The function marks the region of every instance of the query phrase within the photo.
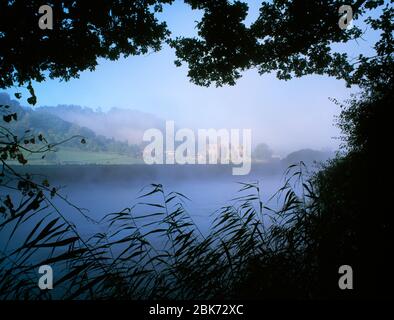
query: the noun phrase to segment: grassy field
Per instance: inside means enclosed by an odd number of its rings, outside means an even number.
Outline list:
[[[123,155],[114,153],[104,152],[95,152],[63,148],[55,152],[48,153],[44,159],[42,159],[42,155],[26,155],[27,159],[31,165],[44,165],[48,164],[52,165],[57,164],[63,165],[68,164],[98,164],[102,165],[107,164],[111,165],[132,164],[140,164],[144,162],[140,159],[137,159],[131,156]]]

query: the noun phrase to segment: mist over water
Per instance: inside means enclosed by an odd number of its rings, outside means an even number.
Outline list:
[[[60,194],[66,197],[71,203],[79,208],[86,209],[85,213],[94,220],[99,221],[107,214],[121,211],[145,200],[137,198],[149,191],[150,184],[162,184],[166,193],[173,191],[182,193],[190,199],[185,201],[185,207],[197,225],[204,233],[208,232],[214,218],[215,211],[230,203],[235,197],[239,196],[238,191],[242,187],[241,183],[259,182],[261,188],[263,201],[267,201],[283,184],[283,173],[286,168],[280,164],[254,164],[250,174],[246,176],[235,176],[231,174],[232,166],[218,165],[158,165],[150,166],[146,165],[120,166],[45,166],[34,168],[38,171],[45,174],[53,186],[61,187]],[[75,223],[82,235],[89,236],[96,232],[105,232],[107,226],[102,224],[96,225],[88,221],[74,208],[62,200],[55,198],[54,203],[59,210],[68,218]]]

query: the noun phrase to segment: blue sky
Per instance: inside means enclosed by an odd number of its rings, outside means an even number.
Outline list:
[[[164,47],[162,51],[138,57],[131,57],[113,62],[100,60],[99,65],[94,72],[83,72],[79,78],[66,82],[51,80],[44,83],[34,83],[39,105],[75,104],[90,107],[94,109],[99,107],[104,111],[114,107],[133,109],[148,112],[167,120],[175,120],[177,127],[202,128],[252,128],[254,144],[261,142],[268,143],[279,156],[301,148],[328,149],[337,149],[338,141],[332,138],[339,136],[339,131],[334,125],[334,118],[340,111],[328,98],[332,97],[343,100],[349,97],[351,91],[345,87],[344,82],[323,76],[309,76],[285,82],[276,79],[273,74],[261,76],[254,70],[248,70],[235,86],[203,88],[190,83],[186,75],[188,70],[184,67],[178,68],[174,65],[175,56],[172,49]],[[177,0],[173,6],[166,7],[161,18],[166,20],[174,35],[191,35],[195,33],[194,22],[201,15]],[[369,50],[369,42],[348,44],[344,50],[355,54],[360,51]],[[248,20],[253,20],[258,14],[258,1],[250,1],[250,13]],[[8,90],[12,95],[14,90]]]

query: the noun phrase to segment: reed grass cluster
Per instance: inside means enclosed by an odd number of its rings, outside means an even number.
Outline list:
[[[55,207],[50,188],[22,193],[22,199],[12,215],[2,215],[0,226],[0,233],[3,240],[0,253],[0,299],[170,299],[257,298],[275,294],[280,283],[275,283],[278,279],[293,278],[303,275],[305,249],[308,245],[307,221],[318,214],[313,186],[304,164],[289,167],[285,175],[283,187],[265,203],[261,200],[263,191],[258,183],[242,183],[238,196],[212,214],[213,224],[208,232],[202,232],[187,210],[188,197],[178,192],[168,192],[161,184],[153,184],[143,189],[142,194],[135,205],[107,215],[99,222],[93,221],[86,216],[86,223],[99,224],[106,230],[87,238],[82,237],[78,232],[78,228]],[[48,264],[54,267],[55,277],[53,290],[40,290],[37,284],[39,266]],[[270,203],[279,209],[272,209]],[[294,269],[289,268],[290,261]]]

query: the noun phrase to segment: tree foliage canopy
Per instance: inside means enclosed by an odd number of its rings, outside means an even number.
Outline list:
[[[172,4],[173,0],[106,1],[100,0],[93,2],[64,0],[60,1],[48,0],[47,4],[52,6],[54,14],[54,30],[41,30],[38,26],[40,1],[15,0],[0,2],[0,88],[28,84],[32,81],[43,81],[46,76],[67,80],[78,75],[81,71],[94,69],[99,58],[115,60],[122,56],[137,55],[159,50],[165,40],[175,49],[177,57],[176,64],[187,63],[191,81],[199,85],[233,85],[240,76],[242,71],[251,68],[257,68],[261,74],[274,71],[281,80],[311,74],[325,74],[346,80],[348,85],[365,83],[371,77],[385,79],[394,70],[383,67],[382,59],[392,59],[393,47],[393,0],[360,0],[348,1],[354,12],[354,20],[362,17],[371,28],[381,32],[380,40],[375,44],[376,56],[349,57],[346,53],[334,52],[331,45],[362,37],[362,30],[357,27],[342,31],[338,26],[339,15],[338,11],[343,2],[338,0],[284,0],[262,1],[258,18],[249,25],[244,22],[248,12],[248,5],[242,1],[216,0],[184,0],[195,10],[202,10],[203,16],[196,26],[199,36],[192,38],[179,37],[172,38],[165,22],[160,22],[157,16],[165,4]],[[382,8],[380,18],[371,18],[367,13],[378,7]]]
[[[97,58],[116,60],[122,55],[126,56],[143,54],[151,50],[159,50],[162,41],[168,34],[166,24],[157,20],[154,14],[160,11],[163,3],[171,3],[174,0],[131,0],[127,1],[115,0],[110,1],[98,0],[93,2],[87,1],[49,0],[44,3],[53,7],[54,30],[41,30],[38,26],[38,20],[42,15],[38,11],[43,2],[35,0],[29,1],[18,0],[14,1],[0,1],[0,88],[5,88],[14,85],[22,85],[31,81],[44,81],[46,73],[50,78],[59,78],[67,80],[78,76],[79,72],[86,70],[93,70],[97,64]]]
[[[249,7],[241,1],[230,2],[226,0],[214,1],[188,1],[194,8],[204,9],[203,19],[197,24],[199,37],[191,38],[179,37],[171,42],[178,55],[177,63],[186,62],[189,67],[189,76],[194,83],[201,85],[209,85],[213,82],[217,85],[232,84],[241,76],[241,71],[254,67],[258,69],[260,74],[276,71],[279,79],[288,79],[310,74],[325,74],[346,80],[348,85],[363,82],[368,75],[364,72],[370,64],[380,65],[380,57],[392,55],[393,9],[386,0],[348,1],[354,12],[354,20],[363,17],[371,10],[382,6],[382,15],[376,20],[367,15],[365,21],[372,29],[382,31],[381,39],[375,46],[377,57],[358,56],[354,62],[346,53],[335,52],[331,46],[336,43],[344,43],[361,37],[363,32],[360,28],[354,27],[348,30],[341,30],[338,26],[338,10],[343,3],[342,1],[326,0],[263,1],[258,18],[248,27],[244,23]],[[384,69],[379,72],[387,73]]]

